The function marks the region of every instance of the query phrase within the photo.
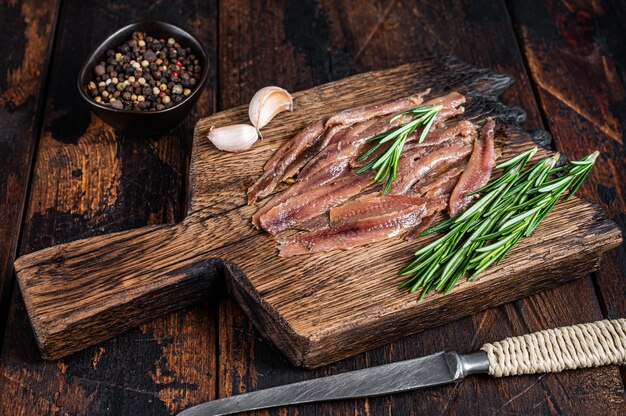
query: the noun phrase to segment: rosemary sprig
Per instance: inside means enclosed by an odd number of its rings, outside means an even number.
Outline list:
[[[368,139],[369,142],[377,142],[359,157],[358,160],[364,160],[384,144],[391,142],[383,153],[359,169],[356,173],[362,173],[371,169],[377,172],[374,179],[376,182],[380,182],[388,178],[382,193],[387,193],[396,177],[398,163],[408,136],[414,132],[419,126],[424,126],[421,134],[419,138],[419,143],[422,143],[431,128],[436,116],[443,107],[439,105],[437,106],[425,106],[417,107],[395,115],[389,122],[392,123],[399,118],[407,114],[413,114],[413,118],[409,122],[405,123],[386,132],[379,134]]]
[[[431,290],[448,293],[464,275],[469,274],[467,279],[471,280],[490,266],[499,263],[522,237],[530,236],[563,195],[567,192],[566,200],[572,197],[590,172],[598,155],[597,151],[577,161],[555,168],[559,155],[543,159],[524,169],[537,150],[533,148],[497,166],[504,171],[501,176],[474,192],[483,194],[469,209],[459,215],[432,227],[420,235],[425,235],[440,231],[447,231],[441,237],[415,252],[416,258],[399,273],[410,277],[400,286],[413,292],[421,288],[420,300]]]

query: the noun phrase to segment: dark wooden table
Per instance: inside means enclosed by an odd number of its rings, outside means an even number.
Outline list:
[[[0,415],[45,415],[86,414],[141,415],[171,414],[193,404],[238,393],[428,354],[441,349],[472,351],[485,342],[540,329],[626,315],[626,250],[624,245],[605,256],[600,272],[556,289],[454,322],[312,372],[291,367],[252,327],[237,305],[225,295],[155,320],[114,339],[56,362],[41,360],[12,270],[14,256],[80,238],[152,224],[178,222],[184,210],[192,128],[199,117],[248,102],[258,87],[276,84],[295,91],[364,71],[394,66],[434,53],[453,53],[465,61],[513,75],[516,82],[503,98],[528,112],[527,128],[550,130],[554,148],[577,158],[598,148],[603,154],[580,194],[601,203],[607,215],[626,230],[626,43],[626,3],[618,0],[573,1],[358,1],[160,1],[0,0],[0,319],[2,342],[0,361]],[[79,99],[74,82],[82,60],[111,31],[131,21],[147,17],[168,20],[191,31],[204,43],[211,62],[209,82],[191,117],[168,135],[152,139],[107,132]],[[268,414],[374,414],[625,414],[624,366],[496,380],[485,377],[467,379],[458,385],[384,397],[271,410]]]

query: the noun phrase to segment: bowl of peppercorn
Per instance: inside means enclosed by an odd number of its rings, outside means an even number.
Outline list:
[[[176,126],[189,114],[200,95],[208,73],[208,59],[199,41],[189,33],[169,23],[152,20],[143,20],[125,26],[108,37],[89,57],[81,68],[78,79],[78,87],[80,94],[93,112],[106,123],[117,129],[128,131],[138,131],[146,135],[162,133]]]

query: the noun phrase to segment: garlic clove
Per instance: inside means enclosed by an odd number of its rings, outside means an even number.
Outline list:
[[[254,126],[246,124],[238,124],[218,128],[212,127],[209,132],[208,138],[219,150],[231,152],[237,152],[246,150],[250,148],[258,138],[258,133]]]
[[[290,94],[285,90],[279,87],[273,86],[269,86],[261,89],[253,96],[249,106],[249,117],[252,124],[258,131],[272,120],[274,116],[284,111],[292,111],[293,107],[293,100]]]

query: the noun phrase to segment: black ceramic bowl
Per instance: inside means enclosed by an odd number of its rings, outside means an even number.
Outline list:
[[[208,61],[207,56],[199,41],[195,37],[183,30],[169,23],[153,20],[143,20],[125,26],[109,36],[104,41],[89,57],[80,69],[77,84],[81,96],[95,114],[106,123],[117,129],[128,131],[140,132],[147,135],[165,132],[180,123],[189,113],[202,92],[208,73]],[[131,38],[132,33],[137,31],[145,32],[149,36],[164,38],[173,37],[185,47],[189,47],[202,63],[202,76],[190,95],[179,103],[169,108],[158,111],[146,112],[116,109],[96,103],[86,92],[86,85],[95,78],[93,74],[94,67],[105,59],[107,49],[115,49]]]

